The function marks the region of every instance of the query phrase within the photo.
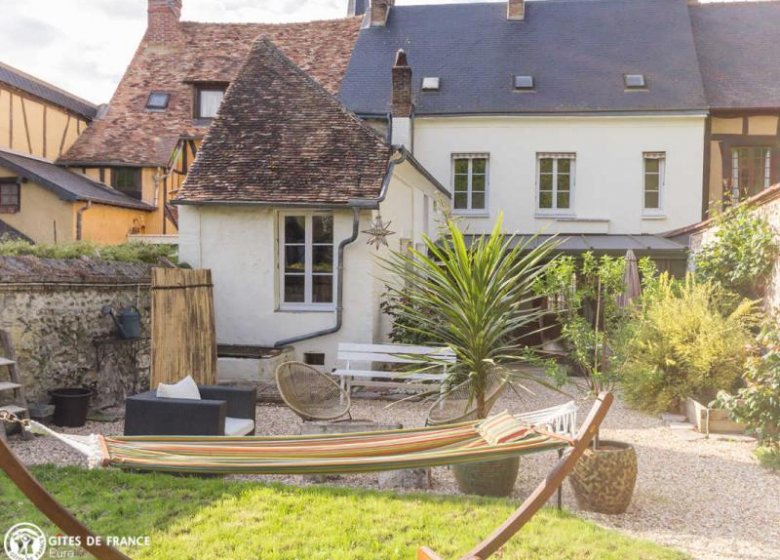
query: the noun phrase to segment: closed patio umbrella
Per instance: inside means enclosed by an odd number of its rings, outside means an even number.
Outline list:
[[[638,263],[635,255],[630,248],[626,253],[625,260],[624,285],[623,292],[618,299],[618,304],[624,308],[628,306],[641,295],[641,285],[640,281]]]

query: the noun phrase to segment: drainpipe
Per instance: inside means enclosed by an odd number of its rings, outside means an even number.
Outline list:
[[[388,170],[383,183],[379,198],[366,200],[355,200],[351,201],[353,212],[353,226],[352,235],[339,243],[338,250],[336,319],[335,325],[326,329],[280,340],[274,344],[274,348],[279,348],[303,341],[338,332],[341,328],[343,323],[343,296],[344,250],[346,246],[356,241],[359,233],[359,214],[361,208],[375,208],[385,200],[394,167],[406,160],[408,153],[403,151],[400,158],[389,162]]]
[[[87,201],[87,203],[81,208],[77,210],[76,219],[76,241],[82,241],[83,219],[83,213],[91,208],[92,201]]]

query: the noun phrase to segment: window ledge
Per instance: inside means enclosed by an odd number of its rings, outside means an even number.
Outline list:
[[[335,305],[331,304],[324,304],[320,305],[314,304],[281,304],[276,310],[276,312],[308,313],[331,313],[336,311]]]
[[[664,213],[643,213],[641,217],[642,220],[646,220],[650,221],[657,220],[666,220],[667,218],[666,214]]]
[[[535,218],[542,219],[564,220],[573,221],[577,219],[575,214],[555,211],[543,211],[537,210],[535,213]]]
[[[490,212],[486,210],[459,210],[453,209],[452,211],[453,215],[472,218],[490,218]]]

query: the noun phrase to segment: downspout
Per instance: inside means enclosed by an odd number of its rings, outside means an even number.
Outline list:
[[[77,210],[76,215],[76,241],[82,241],[83,223],[83,213],[91,208],[92,201],[87,201],[87,203],[81,208]]]
[[[401,151],[401,157],[390,161],[380,194],[377,199],[359,200],[351,201],[353,213],[353,224],[352,235],[339,243],[337,254],[338,261],[337,276],[336,322],[334,326],[325,329],[280,340],[274,343],[274,348],[284,347],[295,343],[335,333],[341,329],[343,322],[344,250],[346,246],[356,241],[359,233],[359,217],[361,208],[376,208],[386,197],[394,167],[406,160],[409,152]]]

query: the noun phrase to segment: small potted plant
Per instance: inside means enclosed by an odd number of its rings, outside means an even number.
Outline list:
[[[587,397],[595,397],[599,392],[614,389],[623,357],[620,352],[630,336],[631,325],[629,318],[632,302],[639,294],[639,272],[632,252],[623,259],[606,256],[598,258],[591,253],[585,253],[580,262],[569,256],[556,259],[535,285],[536,293],[548,297],[548,306],[561,325],[562,347],[574,375],[573,380]],[[604,513],[616,514],[625,512],[631,501],[637,476],[637,456],[634,448],[629,443],[600,439],[597,434],[591,447],[580,459],[569,477],[579,508]]]
[[[449,221],[439,240],[425,239],[426,252],[414,250],[394,252],[383,261],[386,269],[399,280],[400,288],[388,286],[389,293],[394,296],[396,325],[419,337],[418,341],[448,346],[456,353],[457,364],[449,369],[445,387],[468,387],[468,407],[474,407],[478,420],[487,417],[492,405],[488,388],[495,385],[495,375],[510,379],[523,376],[507,366],[529,360],[528,348],[517,345],[514,340],[518,330],[538,325],[542,311],[531,305],[534,283],[544,271],[555,244],[547,241],[534,246],[534,241],[514,244],[514,240],[502,234],[500,216],[491,234],[477,237],[468,246],[463,234],[453,221]],[[507,496],[512,492],[519,468],[518,457],[504,460],[453,466],[461,491],[468,494]],[[431,367],[441,367],[441,363],[427,363]]]

